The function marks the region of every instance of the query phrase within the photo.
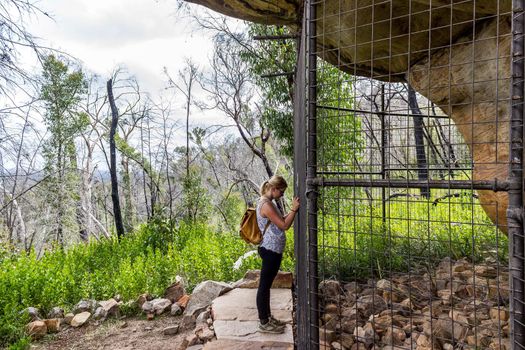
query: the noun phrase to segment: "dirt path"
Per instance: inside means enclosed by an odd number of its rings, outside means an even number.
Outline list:
[[[140,317],[126,318],[118,320],[108,320],[98,326],[91,324],[77,329],[70,327],[55,335],[50,335],[43,339],[32,344],[31,349],[44,350],[57,350],[61,349],[80,350],[100,350],[104,349],[119,350],[143,350],[178,349],[186,336],[190,334],[192,330],[171,336],[163,335],[163,329],[169,326],[173,326],[180,323],[182,317],[164,316],[152,321],[148,321]]]

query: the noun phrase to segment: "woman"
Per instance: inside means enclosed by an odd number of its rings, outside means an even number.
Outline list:
[[[264,182],[261,186],[260,192],[261,196],[257,208],[257,220],[259,228],[263,233],[263,238],[259,246],[258,251],[262,259],[262,265],[258,290],[256,299],[259,318],[259,331],[269,333],[283,333],[285,329],[285,322],[280,321],[272,317],[270,307],[270,288],[279,270],[286,241],[285,232],[290,227],[300,206],[298,196],[293,199],[291,211],[287,215],[282,216],[275,206],[272,200],[277,200],[282,197],[287,188],[287,184],[282,176],[275,175],[269,180]],[[266,228],[269,219],[270,223]]]

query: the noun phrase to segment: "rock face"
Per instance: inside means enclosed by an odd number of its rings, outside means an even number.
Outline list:
[[[510,59],[509,59],[511,39],[509,35],[497,37],[497,33],[510,33],[510,17],[503,17],[498,20],[491,20],[476,28],[475,38],[465,38],[465,43],[459,43],[450,48],[443,49],[412,67],[406,78],[417,91],[435,103],[452,118],[472,152],[474,163],[474,171],[473,176],[475,180],[494,179],[504,180],[508,177],[509,141],[509,117]],[[502,230],[506,232],[506,213],[508,198],[506,192],[478,191],[481,203],[493,222],[498,224]],[[449,67],[449,61],[454,64]]]
[[[401,81],[409,82],[416,90],[438,106],[451,117],[469,146],[473,157],[475,180],[506,180],[508,173],[508,137],[510,69],[510,0],[463,1],[437,0],[404,0],[378,1],[369,0],[349,1],[326,0],[318,3],[317,12],[317,52],[320,57],[349,73],[390,82]],[[263,2],[252,0],[185,0],[203,5],[221,13],[250,21],[268,24],[283,24],[300,27],[303,4],[302,0],[270,0]],[[508,201],[506,192],[479,191],[481,204],[493,222],[506,232],[506,212]]]

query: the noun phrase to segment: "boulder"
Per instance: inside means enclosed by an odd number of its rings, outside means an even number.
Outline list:
[[[232,288],[229,284],[222,282],[209,281],[205,281],[196,286],[192,294],[189,302],[184,312],[185,315],[190,315],[194,316],[201,312],[211,305],[212,301],[219,296],[231,290]]]
[[[62,308],[58,307],[53,307],[48,314],[48,319],[49,319],[60,318],[58,319],[64,318],[64,311]]]
[[[36,321],[41,319],[40,313],[38,309],[33,307],[29,307],[20,312],[23,314],[27,314],[29,317],[31,321]]]
[[[390,82],[405,81],[439,107],[454,120],[473,156],[473,180],[506,179],[508,174],[510,103],[495,103],[510,100],[510,59],[511,23],[510,19],[511,1],[465,1],[453,2],[453,12],[449,0],[384,1],[378,4],[371,1],[347,1],[328,0],[318,3],[316,23],[318,41],[315,50],[320,57],[350,74],[378,79]],[[301,25],[304,0],[241,1],[237,0],[186,0],[236,18],[266,24],[289,25],[295,28]],[[491,219],[503,232],[507,232],[506,211],[508,204],[508,194],[504,191],[478,191],[480,203]]]
[[[104,301],[100,301],[99,304],[105,311],[107,315],[109,315],[113,316],[118,314],[119,312],[119,303],[113,298],[108,299],[110,300]]]
[[[182,283],[178,282],[171,284],[165,291],[164,295],[164,299],[165,298],[169,300],[173,303],[177,302],[185,293]]]
[[[150,302],[152,305],[153,310],[152,310],[156,315],[160,315],[170,309],[172,304],[170,300],[162,298],[157,298],[159,299],[155,299]]]
[[[60,331],[60,327],[61,321],[59,318],[54,318],[52,319],[47,319],[43,320],[47,328],[47,332],[52,333],[56,333]]]
[[[93,300],[82,300],[78,303],[77,303],[73,309],[73,313],[76,314],[84,312],[93,312],[97,303]]]
[[[86,311],[78,313],[74,316],[70,323],[72,327],[80,327],[86,323],[89,319],[91,317],[91,313],[87,311]]]
[[[30,336],[34,339],[39,339],[46,335],[47,333],[47,327],[45,322],[44,321],[36,320],[38,321],[33,321],[26,325],[26,331],[29,336]]]

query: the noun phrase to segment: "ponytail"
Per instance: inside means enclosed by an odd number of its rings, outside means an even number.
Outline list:
[[[286,181],[282,176],[278,175],[274,175],[270,179],[263,182],[260,188],[260,195],[262,196],[267,192],[269,188],[286,189],[288,186]]]
[[[263,196],[266,192],[269,186],[269,181],[267,180],[265,181],[264,181],[260,187],[260,195]]]

